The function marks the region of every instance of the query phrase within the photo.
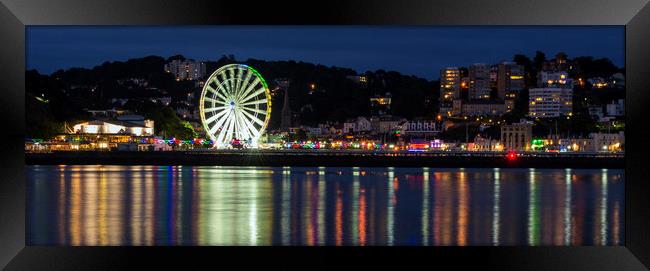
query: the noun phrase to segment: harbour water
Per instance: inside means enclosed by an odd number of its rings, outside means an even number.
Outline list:
[[[26,167],[27,197],[27,245],[227,245],[263,246],[270,245],[345,245],[538,246],[624,245],[624,169],[527,169],[471,168],[243,167],[190,166],[31,165]]]

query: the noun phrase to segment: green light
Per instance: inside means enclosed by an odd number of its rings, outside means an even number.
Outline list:
[[[264,88],[268,90],[268,86],[265,80],[258,71],[251,67],[247,65],[243,65],[242,63],[242,65],[250,70],[259,78],[262,83],[264,87]]]

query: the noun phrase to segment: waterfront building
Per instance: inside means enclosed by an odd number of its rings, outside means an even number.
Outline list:
[[[323,133],[321,128],[319,127],[314,127],[304,126],[303,129],[307,132],[308,136],[321,136],[322,134]]]
[[[177,81],[184,80],[197,80],[206,76],[206,66],[205,62],[199,62],[192,60],[185,60],[175,59],[165,64],[164,67],[165,72],[172,74]]]
[[[400,125],[407,121],[406,119],[390,115],[384,115],[380,116],[374,116],[370,118],[371,126],[373,132],[383,134],[394,130],[400,127]]]
[[[474,138],[474,142],[468,144],[468,150],[473,151],[502,151],[503,147],[499,140],[483,137],[479,134]]]
[[[565,151],[574,152],[617,152],[624,151],[624,132],[620,132],[618,133],[592,133],[586,138],[561,138],[557,136],[550,136],[546,138],[536,139],[532,139],[532,150],[567,152]]]
[[[140,120],[136,121],[106,120],[96,120],[79,123],[73,126],[73,133],[82,134],[124,134],[138,136],[152,136],[154,133],[154,124],[153,120],[144,120],[144,118],[140,124]]]
[[[409,120],[402,124],[402,129],[405,135],[409,136],[422,137],[427,138],[431,136],[434,136],[442,132],[445,123],[434,120]]]
[[[504,150],[527,151],[531,149],[532,127],[532,123],[524,122],[515,123],[508,125],[501,125],[501,142]]]
[[[536,118],[545,118],[558,117],[562,115],[572,116],[573,94],[572,88],[533,88],[529,90],[529,116]]]
[[[364,117],[359,117],[346,120],[343,124],[343,129],[344,133],[355,133],[371,131],[372,130],[372,126],[370,121]]]
[[[469,66],[469,81],[468,98],[471,100],[486,99],[490,99],[490,66],[486,64],[482,63],[476,63]]]
[[[615,152],[624,150],[625,139],[623,130],[622,132],[616,133],[592,133],[589,135],[593,142],[593,151],[604,151]]]

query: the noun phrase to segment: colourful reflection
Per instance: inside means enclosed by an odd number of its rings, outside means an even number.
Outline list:
[[[493,190],[494,196],[493,210],[492,221],[492,245],[499,246],[500,242],[500,202],[501,198],[500,175],[500,169],[495,167],[494,172],[494,186]]]
[[[530,169],[352,168],[306,168],[138,166],[27,166],[27,239],[29,245],[145,245],[237,245],[254,246],[277,245],[445,245],[453,246],[474,245],[622,245],[624,238],[624,171],[618,170]]]

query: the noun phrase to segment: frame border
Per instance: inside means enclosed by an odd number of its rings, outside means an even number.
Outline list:
[[[272,260],[291,255],[305,256],[321,263],[331,262],[331,256],[352,259],[356,256],[383,264],[382,258],[398,253],[419,256],[423,258],[404,257],[413,261],[432,260],[448,262],[467,260],[469,254],[482,267],[507,268],[588,270],[594,267],[601,269],[644,269],[643,264],[650,267],[650,216],[647,209],[650,204],[650,186],[645,180],[648,173],[643,158],[650,148],[644,141],[650,136],[650,129],[644,122],[643,106],[650,103],[650,78],[647,74],[650,56],[646,49],[650,47],[650,7],[647,0],[608,1],[604,0],[572,1],[549,0],[542,3],[531,0],[472,1],[468,0],[444,1],[334,1],[314,3],[298,3],[270,1],[254,5],[233,1],[199,1],[193,2],[158,0],[105,1],[61,0],[57,1],[37,0],[0,0],[0,31],[4,41],[0,47],[0,62],[7,68],[0,81],[5,106],[0,107],[0,116],[8,129],[0,142],[3,151],[0,184],[0,267],[10,263],[7,269],[42,268],[54,269],[91,268],[130,267],[118,264],[119,260],[132,260],[133,255],[143,256],[142,259],[157,260],[162,267],[168,265],[170,260],[161,260],[179,255],[183,258],[208,260],[217,252],[229,257],[252,253],[266,260]],[[627,124],[626,176],[625,247],[479,247],[461,248],[441,247],[415,248],[374,248],[365,250],[354,248],[285,248],[281,249],[227,248],[154,248],[38,247],[25,246],[25,205],[23,132],[25,127],[24,81],[25,63],[25,25],[188,25],[231,24],[315,25],[324,24],[347,25],[574,25],[625,25]],[[246,9],[246,14],[231,11]],[[269,266],[262,260],[260,266]]]

